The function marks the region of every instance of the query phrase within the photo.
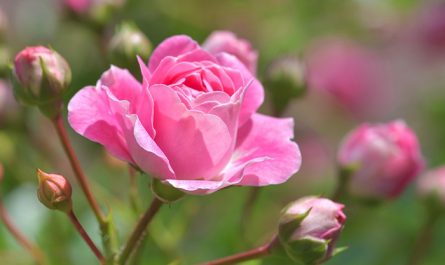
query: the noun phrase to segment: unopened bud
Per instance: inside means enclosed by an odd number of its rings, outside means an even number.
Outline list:
[[[342,210],[344,206],[328,199],[315,197],[305,197],[289,204],[285,209],[280,219],[279,230],[279,239],[287,254],[291,259],[299,264],[306,265],[312,265],[319,264],[327,260],[335,254],[336,250],[334,250],[336,241],[343,227],[346,217]]]
[[[298,58],[289,56],[277,59],[270,64],[266,71],[264,82],[265,86],[270,92],[274,107],[277,112],[282,112],[291,99],[298,98],[304,95],[306,91],[305,72],[305,67],[303,62]]]
[[[69,87],[71,80],[71,70],[68,64],[64,58],[56,52],[43,46],[36,46],[26,48],[17,54],[14,63],[14,74],[18,85],[15,86],[16,97],[25,103],[38,106],[42,110],[44,114],[50,117],[56,116],[60,111],[60,104],[64,93]]]
[[[139,68],[137,61],[137,56],[141,57],[143,60],[147,60],[152,50],[152,46],[150,41],[144,34],[143,32],[139,30],[137,26],[132,23],[126,22],[117,27],[114,35],[110,41],[109,44],[108,50],[111,63],[121,67],[133,70],[133,69],[138,70]]]
[[[154,178],[152,181],[151,188],[154,195],[160,200],[165,203],[171,203],[176,201],[182,198],[185,194],[181,191],[167,184],[163,184],[160,180]]]
[[[50,209],[54,209],[69,213],[68,212],[72,210],[72,202],[71,197],[72,193],[72,189],[70,184],[66,178],[60,175],[54,174],[48,174],[38,169],[37,173],[39,184],[37,191],[37,195],[40,202]]]

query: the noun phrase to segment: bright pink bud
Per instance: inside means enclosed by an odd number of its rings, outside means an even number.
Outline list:
[[[398,120],[385,124],[375,124],[377,125],[363,124],[346,136],[340,148],[338,155],[338,161],[341,166],[345,168],[355,168],[349,177],[349,192],[357,196],[378,199],[393,198],[400,194],[408,183],[423,169],[424,163],[417,138],[414,132],[402,121]]]
[[[445,208],[445,165],[436,169],[427,172],[418,178],[417,186],[418,194],[423,198],[428,199],[432,199],[440,204],[442,208]]]
[[[50,209],[54,209],[59,210],[65,212],[69,212],[72,208],[72,200],[71,202],[72,189],[70,184],[66,178],[60,175],[54,174],[48,174],[38,169],[37,173],[39,184],[37,192],[38,198],[40,202]]]
[[[343,211],[344,205],[336,203],[328,199],[311,196],[300,199],[289,204],[282,214],[280,221],[279,233],[280,241],[288,253],[290,257],[302,264],[319,264],[320,260],[325,260],[332,256],[336,241],[343,227],[346,217]]]
[[[256,51],[252,47],[249,41],[244,39],[238,38],[234,33],[227,31],[214,31],[205,41],[202,46],[205,49],[211,53],[216,55],[216,54],[224,52],[236,56],[254,75],[256,72],[258,55]]]

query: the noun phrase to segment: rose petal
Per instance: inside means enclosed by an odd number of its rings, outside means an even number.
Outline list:
[[[293,120],[289,118],[287,119],[280,119],[258,114],[254,114],[248,122],[241,127],[238,133],[238,139],[236,148],[232,160],[225,170],[224,174],[224,178],[232,182],[239,180],[238,185],[262,186],[266,185],[283,183],[299,170],[301,163],[301,154],[296,143],[291,141],[293,137]]]
[[[153,72],[164,58],[170,56],[175,57],[179,56],[196,49],[200,49],[199,45],[194,40],[189,37],[185,35],[178,35],[166,39],[160,44],[157,47],[153,52],[150,58],[149,63],[149,68],[150,72]]]

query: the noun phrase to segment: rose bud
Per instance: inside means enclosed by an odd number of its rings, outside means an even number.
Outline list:
[[[377,125],[363,124],[346,136],[341,145],[338,155],[338,162],[343,169],[354,168],[349,175],[347,182],[348,187],[347,189],[350,194],[369,199],[386,199],[393,198],[399,195],[410,181],[423,169],[424,163],[417,138],[414,132],[402,121],[398,120],[385,124],[375,124]]]
[[[238,38],[234,33],[227,31],[214,31],[205,41],[202,46],[206,50],[215,55],[223,52],[231,54],[238,58],[250,71],[251,73],[256,74],[257,63],[258,55],[256,51],[252,49],[250,42],[244,39]]]
[[[440,209],[442,212],[445,208],[445,165],[436,169],[427,172],[418,178],[417,185],[417,191],[420,197],[428,202],[430,206]]]
[[[280,219],[279,230],[279,237],[281,244],[290,258],[299,264],[310,265],[320,264],[335,255],[337,251],[333,249],[343,227],[346,217],[342,210],[345,207],[328,199],[311,196],[300,199],[289,204],[285,209]]]
[[[28,47],[17,54],[14,63],[14,73],[18,86],[14,86],[17,98],[28,104],[39,106],[42,111],[48,116],[53,116],[58,114],[60,110],[60,103],[64,92],[68,89],[71,79],[71,71],[69,66],[65,59],[56,52],[43,46],[37,46],[33,47]]]
[[[108,50],[111,63],[121,67],[133,70],[132,72],[139,70],[139,66],[136,59],[138,55],[140,57],[144,60],[148,59],[152,49],[151,43],[147,37],[138,28],[135,24],[131,23],[122,23],[116,30],[115,35],[110,39]]]
[[[270,91],[274,108],[277,113],[281,113],[288,104],[291,99],[301,97],[306,91],[305,76],[305,70],[303,62],[299,59],[294,57],[288,56],[289,57],[284,57],[274,60],[269,66],[266,71],[264,81],[266,89]]]
[[[67,212],[71,211],[72,207],[72,202],[71,197],[72,193],[72,189],[70,184],[66,178],[60,175],[54,174],[48,174],[38,169],[37,173],[39,184],[37,191],[37,195],[40,202],[50,209],[54,209],[62,211]]]

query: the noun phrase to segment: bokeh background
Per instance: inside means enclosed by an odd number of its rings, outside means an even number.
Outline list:
[[[263,243],[275,231],[280,211],[287,203],[304,195],[330,195],[335,186],[336,176],[335,154],[342,137],[361,122],[385,122],[395,119],[404,119],[417,133],[429,168],[439,166],[445,162],[445,2],[423,0],[262,0],[234,0],[218,1],[196,0],[127,0],[102,30],[91,26],[69,14],[60,0],[0,0],[0,8],[6,15],[6,37],[3,44],[12,55],[29,45],[49,45],[64,56],[72,67],[73,81],[67,100],[83,86],[93,84],[110,65],[103,47],[120,21],[133,21],[148,37],[155,46],[170,35],[187,34],[201,43],[214,30],[229,30],[250,41],[259,54],[258,76],[262,80],[272,60],[285,56],[298,56],[309,61],[324,52],[329,58],[329,48],[338,47],[331,61],[347,79],[372,91],[369,97],[354,104],[309,86],[305,97],[293,100],[282,115],[295,118],[295,139],[302,149],[303,161],[302,168],[287,184],[262,188],[247,228],[242,231],[240,224],[244,203],[250,188],[230,188],[205,197],[191,196],[162,209],[151,225],[149,237],[140,256],[140,264],[168,264],[180,260],[185,264],[193,264],[238,252]],[[48,210],[38,203],[35,192],[37,181],[34,171],[37,167],[50,172],[60,172],[72,180],[73,174],[51,126],[36,109],[17,105],[4,90],[0,89],[0,160],[5,169],[5,176],[0,185],[3,200],[16,225],[48,254],[51,264],[95,264],[95,259],[63,214]],[[416,197],[415,189],[412,184],[400,198],[377,205],[367,206],[357,204],[347,205],[348,220],[337,246],[348,246],[348,250],[329,261],[328,265],[392,265],[405,264],[417,234],[425,218],[425,209]],[[125,239],[139,215],[129,203],[130,184],[126,165],[107,155],[101,147],[77,135],[70,129],[75,148],[92,183],[94,192],[103,206],[111,210],[121,239]],[[32,264],[31,260],[0,224],[0,265]],[[434,229],[433,240],[423,265],[439,265],[445,263],[445,217]],[[99,231],[94,218],[76,184],[74,180],[74,207],[81,221],[95,241],[100,244]],[[370,62],[365,65],[365,82],[354,63],[337,66],[336,62],[354,53],[365,53]],[[152,197],[147,176],[138,176],[138,187],[144,209]],[[274,91],[268,87],[268,95],[261,112],[272,113],[270,94]],[[246,264],[284,264],[274,259],[250,261]],[[368,65],[373,65],[371,77],[366,76]],[[9,86],[5,77],[0,83],[0,88]]]

